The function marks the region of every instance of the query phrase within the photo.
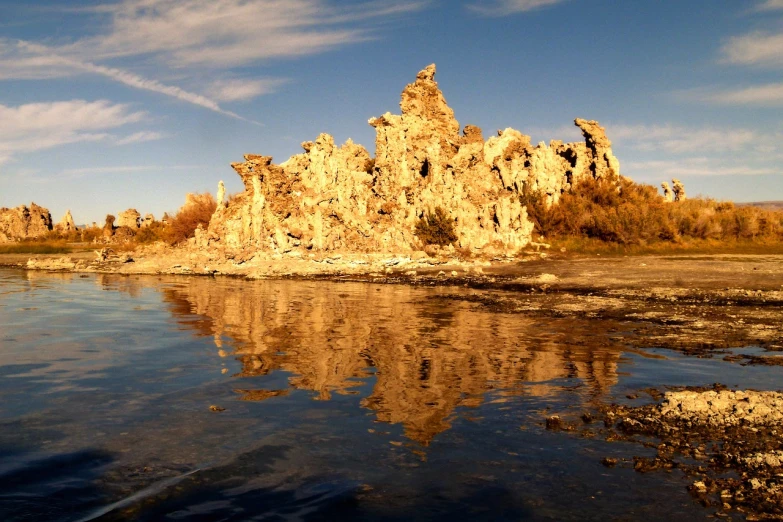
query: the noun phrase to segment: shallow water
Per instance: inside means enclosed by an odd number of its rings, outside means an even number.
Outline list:
[[[576,520],[701,519],[710,515],[685,490],[690,481],[678,472],[640,474],[628,466],[606,469],[601,458],[648,454],[639,446],[546,431],[542,421],[549,412],[579,412],[649,386],[726,384],[765,390],[779,388],[778,367],[744,367],[717,359],[692,359],[664,350],[638,350],[614,334],[624,328],[621,323],[494,313],[448,296],[473,290],[351,283],[61,274],[0,269],[0,520],[264,520],[373,519]]]

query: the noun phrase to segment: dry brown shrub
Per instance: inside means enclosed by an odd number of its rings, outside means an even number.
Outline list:
[[[103,236],[103,229],[98,227],[89,227],[79,231],[80,233],[80,240],[83,242],[94,242],[101,239]]]
[[[147,226],[138,230],[134,239],[137,244],[147,244],[154,243],[158,241],[167,241],[166,231],[166,227],[161,221],[154,221]]]
[[[202,194],[188,194],[186,198],[186,203],[179,210],[176,215],[170,218],[168,224],[165,229],[165,240],[172,245],[180,243],[195,236],[195,232],[199,225],[206,229],[217,206],[215,199],[210,193],[204,193]]]
[[[538,233],[551,238],[584,237],[624,245],[642,245],[658,242],[678,242],[698,240],[746,240],[773,243],[783,241],[783,212],[748,206],[739,207],[730,202],[719,202],[704,198],[692,198],[681,202],[667,203],[653,186],[635,183],[627,178],[621,178],[619,185],[609,181],[588,179],[577,184],[572,191],[562,194],[559,203],[547,208],[543,196],[526,193],[521,199]]]
[[[458,238],[454,229],[454,222],[443,208],[437,206],[433,212],[426,212],[415,225],[415,234],[423,245],[436,245],[445,246],[451,243],[456,243]]]

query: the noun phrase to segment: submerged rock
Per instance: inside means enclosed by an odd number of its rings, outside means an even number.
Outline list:
[[[231,164],[245,185],[245,191],[223,205],[224,188],[219,188],[218,206],[207,231],[197,243],[200,248],[216,249],[230,257],[253,249],[279,253],[308,250],[327,251],[399,253],[423,250],[427,242],[416,235],[416,223],[424,216],[440,208],[452,223],[457,240],[451,246],[473,253],[514,254],[530,242],[533,228],[523,202],[527,192],[541,193],[548,204],[558,201],[560,194],[585,177],[619,179],[619,163],[603,130],[596,121],[574,120],[585,136],[585,142],[565,144],[559,141],[531,146],[530,137],[508,128],[484,142],[480,128],[468,124],[460,134],[460,126],[434,78],[436,65],[429,65],[402,91],[400,116],[388,113],[368,121],[376,130],[376,155],[373,159],[364,147],[349,140],[339,147],[327,133],[302,144],[303,152],[278,165],[268,156],[247,154],[244,162]]]

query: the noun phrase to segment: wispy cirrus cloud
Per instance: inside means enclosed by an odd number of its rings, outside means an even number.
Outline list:
[[[140,122],[146,117],[146,113],[141,111],[132,111],[126,104],[117,104],[104,100],[90,102],[82,100],[64,101],[26,104],[14,107],[0,105],[0,120],[3,124],[0,128],[0,156],[6,164],[19,154],[39,151],[66,144],[81,142],[114,141],[116,138],[110,131],[126,125]]]
[[[783,0],[766,0],[759,4],[755,9],[759,11],[764,11],[783,10]]]
[[[208,71],[222,71],[229,68],[259,63],[267,60],[310,55],[376,38],[368,21],[386,19],[424,9],[430,1],[373,1],[345,6],[323,0],[123,0],[119,2],[80,9],[105,21],[105,28],[94,35],[58,45],[21,41],[0,41],[0,79],[46,79],[81,74],[97,74],[131,87],[159,93],[235,118],[245,119],[219,105],[219,101],[243,100],[269,92],[274,86],[274,80],[259,79],[226,85],[212,96],[133,72],[128,66],[117,66],[115,62],[141,58],[175,70],[184,81]]]
[[[729,38],[721,48],[719,62],[727,65],[763,68],[774,70],[783,69],[783,31],[755,31],[749,33]],[[721,105],[742,106],[775,107],[783,106],[783,83],[775,82],[727,87],[720,87],[697,89],[675,93],[681,99]],[[783,11],[783,0],[765,0],[755,5],[750,12]]]
[[[665,160],[635,161],[627,162],[622,165],[624,174],[629,175],[635,179],[640,180],[657,182],[673,178],[684,178],[706,176],[752,176],[779,175],[783,174],[783,170],[769,167],[756,167],[743,164],[726,165],[717,163],[713,159],[706,157],[698,157],[679,160]]]
[[[783,32],[774,33],[764,32],[755,32],[730,38],[722,48],[723,62],[738,65],[779,66],[783,65]]]
[[[146,142],[159,140],[168,137],[164,134],[156,131],[140,131],[124,137],[114,140],[114,144],[119,146]]]
[[[673,154],[691,154],[695,151],[701,153],[710,152],[721,153],[745,150],[764,150],[783,139],[783,135],[768,135],[756,130],[741,128],[711,127],[707,126],[701,127],[667,124],[663,125],[607,125],[607,134],[615,144],[641,151],[661,151]]]
[[[176,170],[184,170],[201,168],[204,165],[113,165],[107,166],[62,169],[57,175],[58,178],[65,178],[72,179],[95,175],[100,175],[123,174],[149,172],[164,172]]]
[[[759,85],[720,90],[711,90],[707,91],[703,90],[691,91],[683,95],[688,98],[723,105],[742,105],[764,107],[778,107],[783,106],[783,83],[771,83]]]
[[[502,16],[510,14],[532,11],[538,9],[551,6],[562,3],[569,0],[492,0],[488,1],[467,4],[467,8],[485,16]]]
[[[608,124],[607,135],[612,139],[616,153],[620,156],[622,173],[638,181],[657,183],[666,179],[708,176],[746,176],[783,175],[783,167],[778,167],[773,158],[779,153],[779,145],[783,140],[783,132],[768,132],[740,127],[718,126],[687,126],[671,124],[651,125],[618,125]],[[632,157],[632,161],[623,161],[623,156]]]
[[[374,38],[370,29],[356,23],[419,11],[430,2],[409,0],[371,1],[344,6],[320,0],[125,0],[119,3],[100,8],[111,16],[110,31],[75,42],[63,50],[79,54],[87,53],[95,59],[150,55],[174,67],[205,66],[223,69],[275,58],[295,57],[323,52],[341,46]]]
[[[160,93],[238,119],[256,123],[233,112],[224,109],[215,101],[206,96],[191,92],[176,86],[168,85],[155,80],[149,79],[125,70],[113,67],[109,67],[53,53],[45,46],[20,41],[16,46],[19,54],[37,55],[32,58],[23,58],[22,63],[26,63],[27,70],[31,71],[29,64],[39,61],[49,67],[53,66],[56,71],[68,71],[71,75],[79,72],[100,75],[130,87]],[[0,62],[0,77],[3,73],[2,60]],[[11,68],[20,66],[11,64]]]
[[[274,92],[281,86],[289,81],[285,79],[272,78],[274,79],[234,79],[218,80],[212,83],[208,90],[211,97],[218,100],[228,102],[249,100],[260,96]]]

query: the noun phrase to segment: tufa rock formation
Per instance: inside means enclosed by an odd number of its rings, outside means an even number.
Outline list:
[[[672,189],[674,196],[674,201],[686,201],[686,195],[684,186],[680,180],[676,179],[672,179],[673,188]]]
[[[677,179],[672,179],[672,188],[670,188],[669,184],[665,181],[660,184],[663,190],[663,197],[665,202],[677,202],[686,200],[686,195],[683,183]]]
[[[66,213],[61,220],[55,227],[56,230],[61,233],[66,233],[77,230],[77,228],[74,221],[70,209]]]
[[[105,219],[105,223],[103,227],[103,235],[104,239],[109,239],[113,236],[114,232],[114,228],[115,216],[108,214]]]
[[[149,213],[144,216],[144,220],[141,223],[141,229],[148,228],[155,222],[154,215],[150,213]]]
[[[44,235],[52,229],[52,220],[49,210],[33,203],[28,207],[23,205],[15,208],[0,208],[0,242],[6,242],[34,238]]]
[[[674,200],[674,196],[672,192],[668,183],[669,182],[663,181],[661,185],[663,192],[663,197],[665,202],[673,202]]]
[[[532,229],[523,201],[528,192],[542,193],[550,205],[575,183],[588,177],[619,179],[619,163],[603,130],[597,122],[579,119],[575,121],[585,137],[585,143],[563,143],[559,141],[531,146],[530,137],[509,128],[484,141],[480,128],[468,124],[463,131],[434,79],[435,65],[428,66],[402,91],[401,115],[386,114],[368,121],[376,130],[376,155],[373,159],[365,148],[350,141],[338,147],[327,133],[301,145],[305,151],[276,166],[269,156],[247,154],[244,162],[232,164],[246,188],[224,208],[219,188],[219,204],[206,233],[199,236],[198,245],[222,251],[227,257],[258,250],[281,253],[301,250],[394,253],[408,252],[426,247],[415,233],[415,224],[426,214],[440,207],[453,222],[457,238],[455,246],[475,253],[513,254],[530,242]]]
[[[118,228],[123,227],[127,227],[133,229],[139,229],[139,221],[141,217],[140,213],[134,209],[128,209],[118,215],[117,226]]]
[[[225,207],[224,203],[225,193],[225,186],[223,180],[219,181],[216,202],[219,208]]]

